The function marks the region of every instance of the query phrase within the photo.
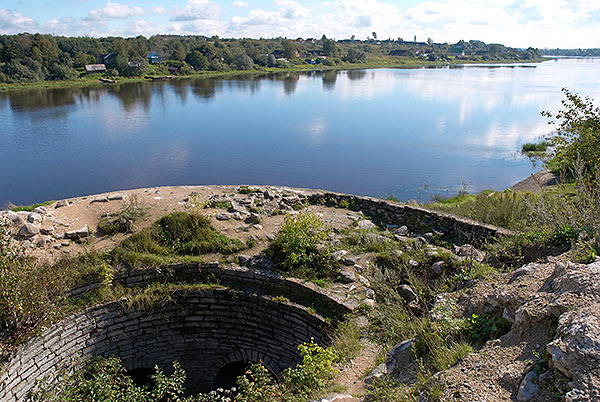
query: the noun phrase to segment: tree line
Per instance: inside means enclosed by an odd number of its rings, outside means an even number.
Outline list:
[[[76,79],[85,72],[85,64],[106,64],[106,75],[123,77],[171,73],[188,75],[198,71],[241,71],[274,68],[288,68],[304,64],[321,64],[332,66],[347,63],[389,62],[397,55],[407,58],[450,61],[453,46],[466,49],[465,58],[476,61],[509,60],[527,60],[539,57],[539,50],[533,49],[521,50],[478,41],[460,42],[456,44],[435,44],[431,39],[426,43],[404,41],[400,38],[396,39],[358,41],[353,39],[337,41],[324,36],[318,39],[225,39],[220,37],[157,35],[148,38],[141,36],[132,38],[110,37],[99,38],[55,36],[51,35],[23,33],[16,35],[0,35],[0,82],[13,83]],[[150,66],[149,52],[156,55],[161,62]]]

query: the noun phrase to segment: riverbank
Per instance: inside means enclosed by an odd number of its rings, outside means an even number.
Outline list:
[[[549,60],[543,58],[531,60],[516,61],[512,60],[490,61],[481,62],[460,60],[449,62],[417,60],[409,58],[395,58],[395,60],[380,59],[372,62],[355,64],[351,63],[345,63],[334,66],[318,65],[300,65],[287,68],[263,68],[256,70],[212,71],[203,71],[188,75],[174,76],[170,79],[222,78],[240,76],[257,76],[269,74],[338,71],[364,69],[375,69],[384,68],[407,69],[430,68],[469,65],[490,65],[538,63]],[[0,92],[39,89],[101,87],[109,85],[144,82],[159,76],[147,75],[136,77],[114,77],[116,84],[103,83],[94,75],[85,75],[75,80],[44,81],[29,83],[0,83]]]

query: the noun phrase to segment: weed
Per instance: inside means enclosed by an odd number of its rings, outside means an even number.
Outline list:
[[[522,145],[522,149],[521,152],[524,153],[545,153],[550,145],[550,143],[546,141],[540,141],[542,142],[534,143],[526,143]]]
[[[238,189],[238,193],[241,194],[254,194],[259,192],[259,189],[247,187],[248,186],[243,186]]]
[[[142,217],[143,217],[144,213],[143,207],[138,202],[137,195],[134,195],[129,198],[129,203],[122,208],[119,212],[100,219],[97,227],[99,232],[109,236],[118,233],[122,233],[131,232],[133,228],[133,224]]]
[[[38,203],[26,206],[19,206],[12,208],[12,211],[16,212],[23,211],[31,212],[32,211],[36,208],[42,206],[47,206],[55,202],[54,200],[50,200],[52,201],[41,202],[43,203]]]
[[[140,253],[162,255],[198,255],[212,253],[232,254],[247,248],[239,239],[230,239],[215,230],[207,217],[201,215],[182,212],[177,212],[165,216],[156,221],[151,227],[147,228],[123,241],[120,248],[125,251]]]
[[[277,265],[278,269],[298,277],[312,280],[330,278],[334,278],[336,273],[336,263],[330,255],[318,249],[318,244],[327,239],[329,230],[317,216],[309,212],[305,212],[294,216],[287,215],[276,237],[265,252]]]

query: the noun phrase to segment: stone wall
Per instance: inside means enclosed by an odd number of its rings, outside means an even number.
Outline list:
[[[337,206],[341,203],[366,214],[370,216],[377,217],[387,224],[406,225],[411,232],[418,232],[422,233],[435,230],[453,238],[456,242],[478,242],[502,235],[507,236],[515,234],[506,229],[445,213],[433,211],[418,207],[375,198],[327,192],[320,192],[309,195],[309,202],[313,204],[320,204]]]
[[[177,263],[155,268],[133,269],[115,273],[114,282],[130,287],[136,287],[145,286],[154,281],[167,280],[188,280],[209,279],[223,285],[244,290],[255,290],[275,296],[281,295],[304,305],[322,305],[334,313],[345,314],[351,312],[358,304],[354,301],[350,301],[345,297],[327,290],[307,281],[282,275],[276,272],[254,269],[245,267],[224,265],[216,263]],[[95,281],[70,291],[68,296],[78,296],[98,288],[102,285],[102,281]]]
[[[322,317],[308,313],[305,308],[289,303],[280,303],[258,296],[226,289],[175,291],[170,300],[161,302],[144,310],[129,309],[123,301],[115,301],[85,310],[61,321],[24,345],[0,373],[0,402],[23,401],[39,379],[52,380],[62,371],[75,367],[90,356],[120,356],[128,369],[151,368],[157,365],[168,370],[174,360],[179,361],[188,374],[187,389],[192,392],[210,389],[219,370],[227,364],[238,361],[263,362],[274,374],[280,374],[284,368],[295,365],[300,359],[296,346],[313,338],[319,343],[327,343],[326,324]]]

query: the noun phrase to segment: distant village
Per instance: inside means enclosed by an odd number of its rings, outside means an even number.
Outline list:
[[[536,48],[516,49],[497,44],[487,44],[479,40],[460,41],[456,43],[437,43],[429,38],[425,41],[397,39],[379,39],[374,31],[372,37],[365,40],[349,39],[337,40],[328,38],[324,35],[320,38],[235,39],[201,36],[158,35],[147,38],[140,36],[133,38],[111,38],[67,37],[37,34],[0,35],[0,83],[13,83],[64,80],[72,80],[85,75],[101,74],[110,82],[111,77],[188,75],[203,71],[217,72],[300,68],[302,66],[319,65],[342,68],[350,64],[363,64],[371,66],[385,66],[409,63],[489,62],[538,60],[542,54]]]

